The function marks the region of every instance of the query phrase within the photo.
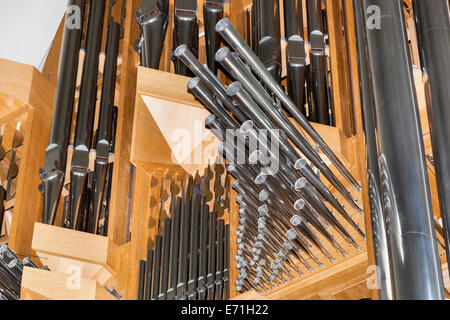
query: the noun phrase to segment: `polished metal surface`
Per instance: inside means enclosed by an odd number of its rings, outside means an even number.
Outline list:
[[[381,11],[380,21],[382,29],[366,27],[369,68],[371,72],[379,149],[379,164],[383,204],[385,212],[392,273],[393,293],[394,299],[444,299],[443,285],[432,213],[430,193],[416,95],[413,79],[410,55],[403,12],[403,1],[363,0],[363,12],[367,12],[367,8],[374,5],[379,7]],[[362,19],[366,20],[367,14]]]
[[[446,246],[447,261],[450,265],[450,146],[450,80],[450,17],[449,2],[445,0],[438,0],[418,1],[413,1],[422,65],[426,79],[428,79],[426,87],[428,100],[427,104],[434,159],[435,159],[436,177],[438,185],[440,210],[443,221]]]
[[[376,275],[377,279],[379,298],[381,300],[392,300],[392,293],[391,274],[384,213],[382,202],[381,185],[378,164],[378,154],[376,136],[376,126],[374,116],[374,105],[372,88],[370,84],[371,78],[368,63],[364,21],[362,18],[362,2],[359,0],[353,0],[355,23],[355,32],[358,55],[358,59],[362,114],[364,127],[364,133],[366,146],[367,170],[367,176],[371,221],[373,251],[376,265],[378,268]]]

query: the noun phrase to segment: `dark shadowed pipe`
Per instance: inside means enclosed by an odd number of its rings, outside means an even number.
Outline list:
[[[279,82],[281,78],[281,53],[280,30],[280,19],[279,4],[278,0],[253,0],[252,14],[253,20],[253,38],[254,48],[256,53],[271,75]]]
[[[378,267],[376,276],[378,285],[379,300],[392,300],[392,291],[388,248],[387,243],[384,214],[381,198],[381,187],[378,164],[378,157],[374,111],[373,93],[370,84],[370,78],[367,61],[367,51],[365,35],[364,22],[362,19],[362,4],[360,0],[353,0],[355,21],[356,39],[358,58],[360,90],[361,94],[361,104],[366,147],[367,169],[367,175],[371,222],[371,226],[373,239],[372,243],[376,266]]]
[[[137,20],[141,27],[142,28],[143,40],[141,44],[141,55],[142,57],[141,62],[143,66],[150,68],[157,69],[159,68],[160,60],[167,32],[168,22],[169,21],[168,14],[166,7],[168,8],[168,0],[141,0],[141,10],[137,12]]]
[[[306,115],[305,104],[305,97],[306,63],[306,55],[304,42],[302,38],[298,35],[294,35],[289,38],[287,44],[287,65],[288,87],[288,91],[289,95],[296,105],[299,111],[304,115]]]
[[[430,192],[416,95],[413,79],[411,60],[403,11],[403,1],[363,0],[363,12],[370,12],[367,7],[378,6],[381,11],[380,21],[382,29],[366,26],[369,63],[372,79],[379,148],[379,163],[383,201],[386,217],[386,224],[391,262],[394,299],[444,299],[443,284],[432,212]],[[362,21],[367,21],[371,14],[365,14]]]
[[[184,44],[198,57],[198,33],[197,10],[197,0],[175,0],[174,26],[173,47],[174,50],[181,45]],[[172,57],[175,67],[175,72],[180,75],[189,76],[190,74],[186,66],[182,63],[174,56]]]
[[[302,0],[283,0],[284,17],[285,31],[285,38],[288,39],[293,35],[297,35],[303,38],[304,31],[303,28],[303,15]]]
[[[450,138],[450,80],[450,29],[449,2],[445,0],[438,0],[418,1],[413,1],[415,18],[417,27],[422,66],[428,80],[427,91],[429,88],[427,104],[433,151],[433,156],[435,160],[436,173],[440,206],[440,210],[443,220],[446,245],[447,260],[450,266]]]
[[[44,194],[43,217],[42,221],[47,224],[53,224],[54,222],[64,181],[67,156],[67,152],[70,136],[77,74],[82,31],[86,2],[85,0],[70,0],[68,3],[68,8],[79,8],[79,11],[75,10],[67,13],[62,43],[58,73],[58,79],[52,124],[49,142],[46,152],[44,168],[40,170],[40,175],[43,183],[40,189]]]
[[[310,33],[310,44],[311,42],[310,59],[311,63],[310,68],[310,88],[312,96],[312,105],[310,109],[310,121],[326,125],[330,124],[329,118],[327,94],[326,77],[326,58],[325,49],[324,34],[320,31],[316,30]]]
[[[219,35],[215,31],[215,26],[219,20],[223,19],[224,9],[224,0],[206,0],[204,7],[204,14],[205,34],[207,58],[207,64],[214,74],[217,74],[218,69],[214,57],[216,52],[220,47],[221,40]]]

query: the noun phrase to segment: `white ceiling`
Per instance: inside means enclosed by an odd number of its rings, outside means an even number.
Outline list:
[[[45,60],[66,9],[67,0],[0,0],[0,58],[11,60],[31,65],[42,71]]]

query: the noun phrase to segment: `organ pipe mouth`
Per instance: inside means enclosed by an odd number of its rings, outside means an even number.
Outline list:
[[[227,91],[227,95],[232,97],[234,96],[242,90],[242,86],[240,82],[239,81],[235,81],[237,82],[234,82],[230,85],[228,86]]]
[[[210,125],[212,124],[216,121],[217,117],[213,114],[209,115],[205,120],[205,124],[208,126],[212,126]]]
[[[302,159],[297,160],[294,167],[295,167],[296,170],[300,170],[304,168],[305,167],[307,163],[306,159],[302,158]]]
[[[216,32],[221,32],[228,28],[231,24],[230,20],[227,18],[225,18],[221,20],[216,24]]]
[[[180,57],[187,51],[189,50],[186,44],[183,44],[179,46],[175,49],[174,53],[175,57],[179,58]]]
[[[297,180],[295,184],[295,189],[298,191],[302,189],[306,186],[307,182],[306,178],[301,178]]]
[[[298,211],[302,210],[303,209],[305,205],[305,201],[302,199],[297,200],[294,204],[294,208]]]
[[[188,82],[188,89],[192,90],[198,86],[200,82],[200,79],[196,77],[192,79]]]
[[[218,62],[222,62],[230,53],[230,49],[227,47],[223,47],[217,51],[215,57],[216,61]]]

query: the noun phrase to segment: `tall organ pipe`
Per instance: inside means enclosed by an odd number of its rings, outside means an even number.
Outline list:
[[[44,193],[43,216],[43,222],[49,224],[53,224],[54,222],[64,181],[67,157],[67,152],[70,136],[75,92],[80,48],[81,44],[82,26],[84,19],[84,15],[86,4],[86,0],[70,0],[68,3],[68,9],[63,36],[58,73],[58,79],[51,131],[49,142],[46,152],[44,168],[40,170],[40,175],[43,182],[39,189]],[[71,13],[69,9],[73,9]]]
[[[84,61],[82,81],[80,91],[80,95],[74,141],[74,151],[72,161],[71,176],[70,199],[70,227],[77,230],[78,218],[79,214],[82,209],[82,205],[85,194],[89,171],[89,153],[92,142],[92,135],[97,94],[97,85],[99,61],[99,55],[102,39],[102,34],[106,0],[93,0],[90,7],[89,20],[86,41],[86,57]]]
[[[447,254],[447,260],[450,266],[450,143],[450,83],[449,79],[450,73],[450,29],[449,4],[447,0],[435,0],[419,1],[415,0],[413,4],[421,55],[421,62],[428,81],[429,97],[427,105],[435,164],[441,215],[443,219]]]
[[[89,227],[89,232],[95,234],[98,232],[98,228],[101,208],[105,190],[108,169],[109,159],[112,123],[115,91],[117,68],[117,61],[119,49],[120,33],[120,25],[116,22],[109,22],[106,50],[106,58],[104,70],[104,79],[100,106],[98,128],[98,133],[96,145],[96,152],[94,180],[95,186],[92,222]]]
[[[280,31],[280,19],[279,4],[278,0],[253,0],[253,21],[254,30],[253,34],[254,38],[253,40],[255,51],[270,73],[279,83],[281,79],[281,54]]]
[[[411,65],[411,60],[409,50],[403,13],[403,0],[363,0],[363,11],[370,12],[367,7],[376,6],[381,10],[380,20],[382,28],[372,28],[366,25],[369,65],[372,79],[379,148],[379,166],[380,170],[382,198],[386,216],[386,227],[390,252],[394,299],[444,299],[443,285],[432,213],[429,184],[427,175],[423,142]],[[362,21],[367,21],[368,16],[364,15]]]
[[[367,169],[367,175],[371,222],[373,241],[373,248],[376,266],[378,290],[380,300],[392,300],[392,292],[388,248],[387,243],[384,214],[381,197],[381,187],[378,164],[378,157],[374,111],[373,93],[369,82],[370,78],[367,61],[367,49],[365,39],[364,21],[362,18],[362,4],[360,0],[353,0],[354,10],[358,58],[362,112],[366,147]]]

